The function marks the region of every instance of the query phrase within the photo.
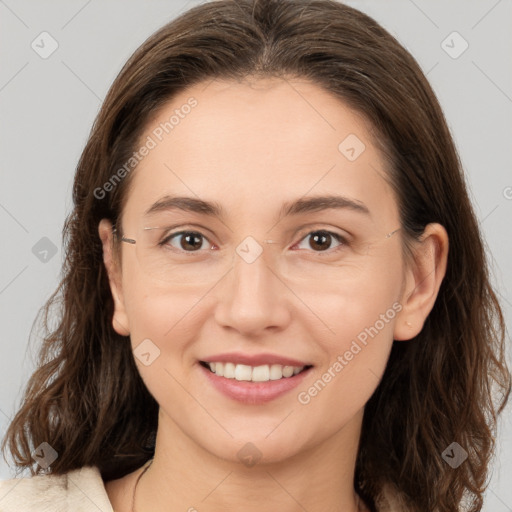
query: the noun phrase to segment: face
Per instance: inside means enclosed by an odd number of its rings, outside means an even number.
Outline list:
[[[358,419],[384,371],[393,339],[406,339],[403,317],[405,310],[413,321],[411,337],[419,330],[429,304],[417,315],[406,307],[415,281],[402,259],[402,238],[396,197],[384,177],[384,161],[372,142],[369,127],[361,117],[323,89],[307,81],[271,79],[243,83],[219,80],[191,87],[174,98],[150,121],[139,143],[152,146],[135,169],[121,221],[124,238],[136,243],[122,243],[122,265],[111,267],[111,285],[115,303],[114,328],[122,335],[129,334],[141,377],[161,407],[160,429],[172,425],[214,456],[235,461],[239,450],[250,441],[266,461],[281,460],[318,445]],[[208,202],[219,208],[215,215],[207,208],[190,211],[183,200],[172,208],[168,198],[180,196]],[[99,228],[106,248],[111,239],[105,222]],[[217,363],[215,370],[228,376],[214,375],[204,362]],[[332,201],[311,202],[321,196]]]

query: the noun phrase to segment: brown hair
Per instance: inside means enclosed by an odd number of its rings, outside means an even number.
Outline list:
[[[366,406],[354,484],[357,491],[371,507],[383,486],[389,486],[407,502],[411,511],[457,511],[465,499],[470,511],[481,510],[489,462],[493,456],[497,419],[508,399],[512,382],[504,354],[505,327],[502,311],[491,285],[484,245],[466,188],[461,163],[438,101],[415,59],[386,31],[371,18],[353,8],[332,0],[219,0],[194,7],[150,36],[126,63],[107,94],[79,162],[73,188],[74,208],[63,226],[65,257],[60,285],[44,307],[45,336],[38,367],[28,383],[21,407],[8,429],[2,448],[8,447],[17,467],[38,473],[30,450],[45,440],[60,454],[50,468],[57,475],[87,465],[97,465],[105,479],[118,478],[136,469],[153,455],[158,407],[139,376],[127,338],[117,334],[112,327],[113,304],[97,230],[100,219],[109,217],[115,225],[120,216],[132,172],[101,199],[95,194],[131,156],[149,119],[175,94],[193,84],[212,78],[277,77],[294,76],[311,80],[366,117],[377,134],[390,168],[389,177],[398,198],[402,228],[406,240],[416,240],[430,221],[445,226],[451,242],[447,270],[435,304],[420,334],[410,342],[394,343],[383,379]],[[468,452],[468,460],[453,470],[440,455],[455,440]],[[52,306],[60,306],[56,329],[48,327],[48,314]]]

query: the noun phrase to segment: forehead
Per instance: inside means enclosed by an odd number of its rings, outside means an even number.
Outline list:
[[[137,147],[151,139],[153,147],[135,168],[126,208],[137,209],[137,214],[165,193],[195,196],[227,203],[240,212],[255,213],[264,207],[279,208],[282,203],[306,195],[338,192],[364,202],[370,207],[379,205],[382,214],[396,217],[396,204],[390,187],[382,177],[385,173],[383,159],[372,141],[371,128],[363,117],[323,88],[304,79],[285,79],[271,78],[240,82],[228,80],[211,80],[196,84],[182,91],[165,104],[148,122]]]

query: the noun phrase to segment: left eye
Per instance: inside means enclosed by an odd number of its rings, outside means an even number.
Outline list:
[[[314,248],[315,247],[320,249],[314,252],[324,252],[330,248],[324,246],[329,246],[334,238],[339,244],[335,249],[335,250],[344,245],[346,245],[346,241],[344,237],[336,233],[324,230],[317,230],[309,233],[301,240],[305,240],[310,236],[310,246]]]

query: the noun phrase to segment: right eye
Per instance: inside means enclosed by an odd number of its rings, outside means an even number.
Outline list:
[[[180,231],[175,233],[172,233],[165,237],[158,245],[166,247],[169,246],[174,250],[188,252],[195,252],[206,249],[211,248],[212,244],[208,240],[202,233],[195,231]],[[179,238],[178,247],[171,242]],[[204,242],[207,246],[202,247]]]

